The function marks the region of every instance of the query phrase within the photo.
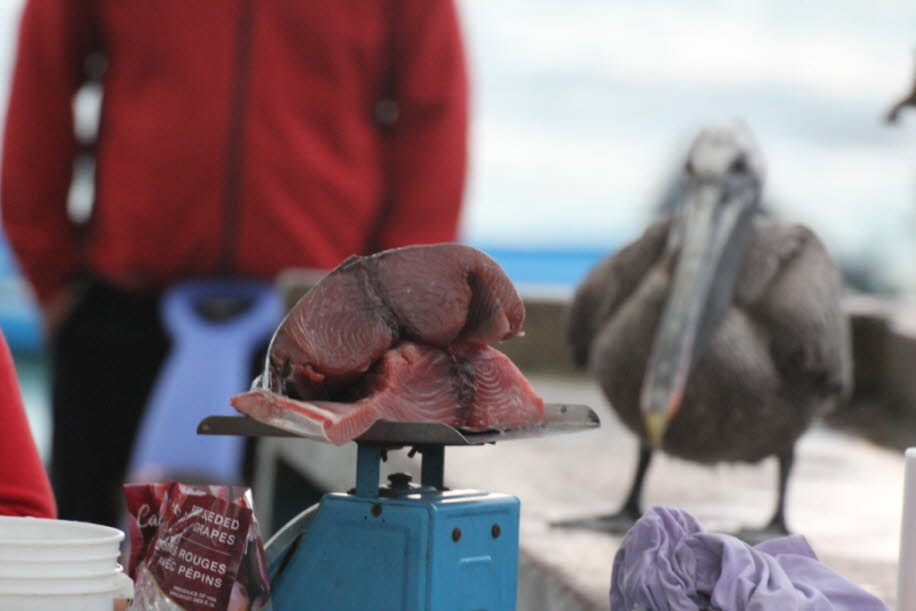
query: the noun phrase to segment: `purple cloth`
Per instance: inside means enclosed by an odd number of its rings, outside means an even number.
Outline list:
[[[656,507],[646,512],[625,536],[614,560],[610,597],[611,611],[685,611],[705,609],[735,611],[887,611],[887,607],[878,599],[819,562],[805,539],[800,536],[789,536],[768,541],[753,547],[730,535],[707,533],[691,515],[681,510]]]

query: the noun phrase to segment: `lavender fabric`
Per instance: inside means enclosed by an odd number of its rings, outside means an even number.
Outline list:
[[[819,562],[806,540],[800,536],[789,536],[768,541],[753,547],[730,535],[707,533],[692,515],[680,510],[656,507],[646,512],[625,536],[614,560],[610,595],[611,611],[687,611],[696,610],[759,611],[887,611],[887,607],[878,599]]]

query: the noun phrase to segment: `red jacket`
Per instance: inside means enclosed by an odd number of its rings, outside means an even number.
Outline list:
[[[6,234],[40,300],[47,300],[75,272],[87,269],[124,288],[148,289],[197,275],[232,274],[267,277],[290,266],[330,268],[350,254],[408,244],[455,240],[465,172],[467,91],[464,57],[452,0],[29,0],[24,11],[6,128],[0,193]],[[86,60],[98,51],[105,59],[102,113],[97,145],[96,194],[91,222],[80,228],[70,221],[65,209],[77,144],[73,135],[72,97],[85,80]],[[383,99],[396,101],[397,119],[382,127],[375,111]]]
[[[27,516],[56,518],[56,508],[47,475],[40,460],[27,420],[20,393],[13,361],[4,338],[0,334],[0,515]]]

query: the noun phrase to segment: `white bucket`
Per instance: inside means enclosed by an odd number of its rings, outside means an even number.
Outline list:
[[[0,577],[0,598],[5,595],[54,594],[74,594],[94,592],[109,592],[124,589],[128,582],[133,582],[119,569],[82,576],[8,577]]]
[[[40,581],[37,585],[42,588],[49,588],[27,593],[0,591],[0,610],[9,611],[112,611],[115,599],[133,598],[133,581],[126,575],[119,572],[113,580],[116,584],[111,588],[95,589],[98,584],[91,581],[70,580],[68,584],[52,584],[50,579]],[[72,591],[54,591],[54,589],[70,590]]]
[[[120,553],[120,544],[124,537],[124,533],[117,529],[92,523],[38,518],[0,516],[0,562],[13,561],[60,562],[111,559],[113,563]]]
[[[48,611],[62,609],[77,611],[110,611],[115,598],[130,598],[133,594],[133,584],[117,563],[124,534],[116,529],[89,523],[34,518],[0,517],[0,610]]]
[[[110,573],[115,570],[121,571],[122,567],[113,559],[109,559],[56,562],[44,562],[30,561],[22,562],[0,561],[0,580],[11,578],[57,577],[70,577],[81,578]]]

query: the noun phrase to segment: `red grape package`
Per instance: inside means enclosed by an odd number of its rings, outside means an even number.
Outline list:
[[[269,606],[269,583],[262,540],[253,511],[250,489],[242,487],[194,485],[171,483],[125,484],[124,489],[129,517],[130,552],[127,571],[135,583],[135,596],[129,609],[204,611],[218,610],[259,611]]]

